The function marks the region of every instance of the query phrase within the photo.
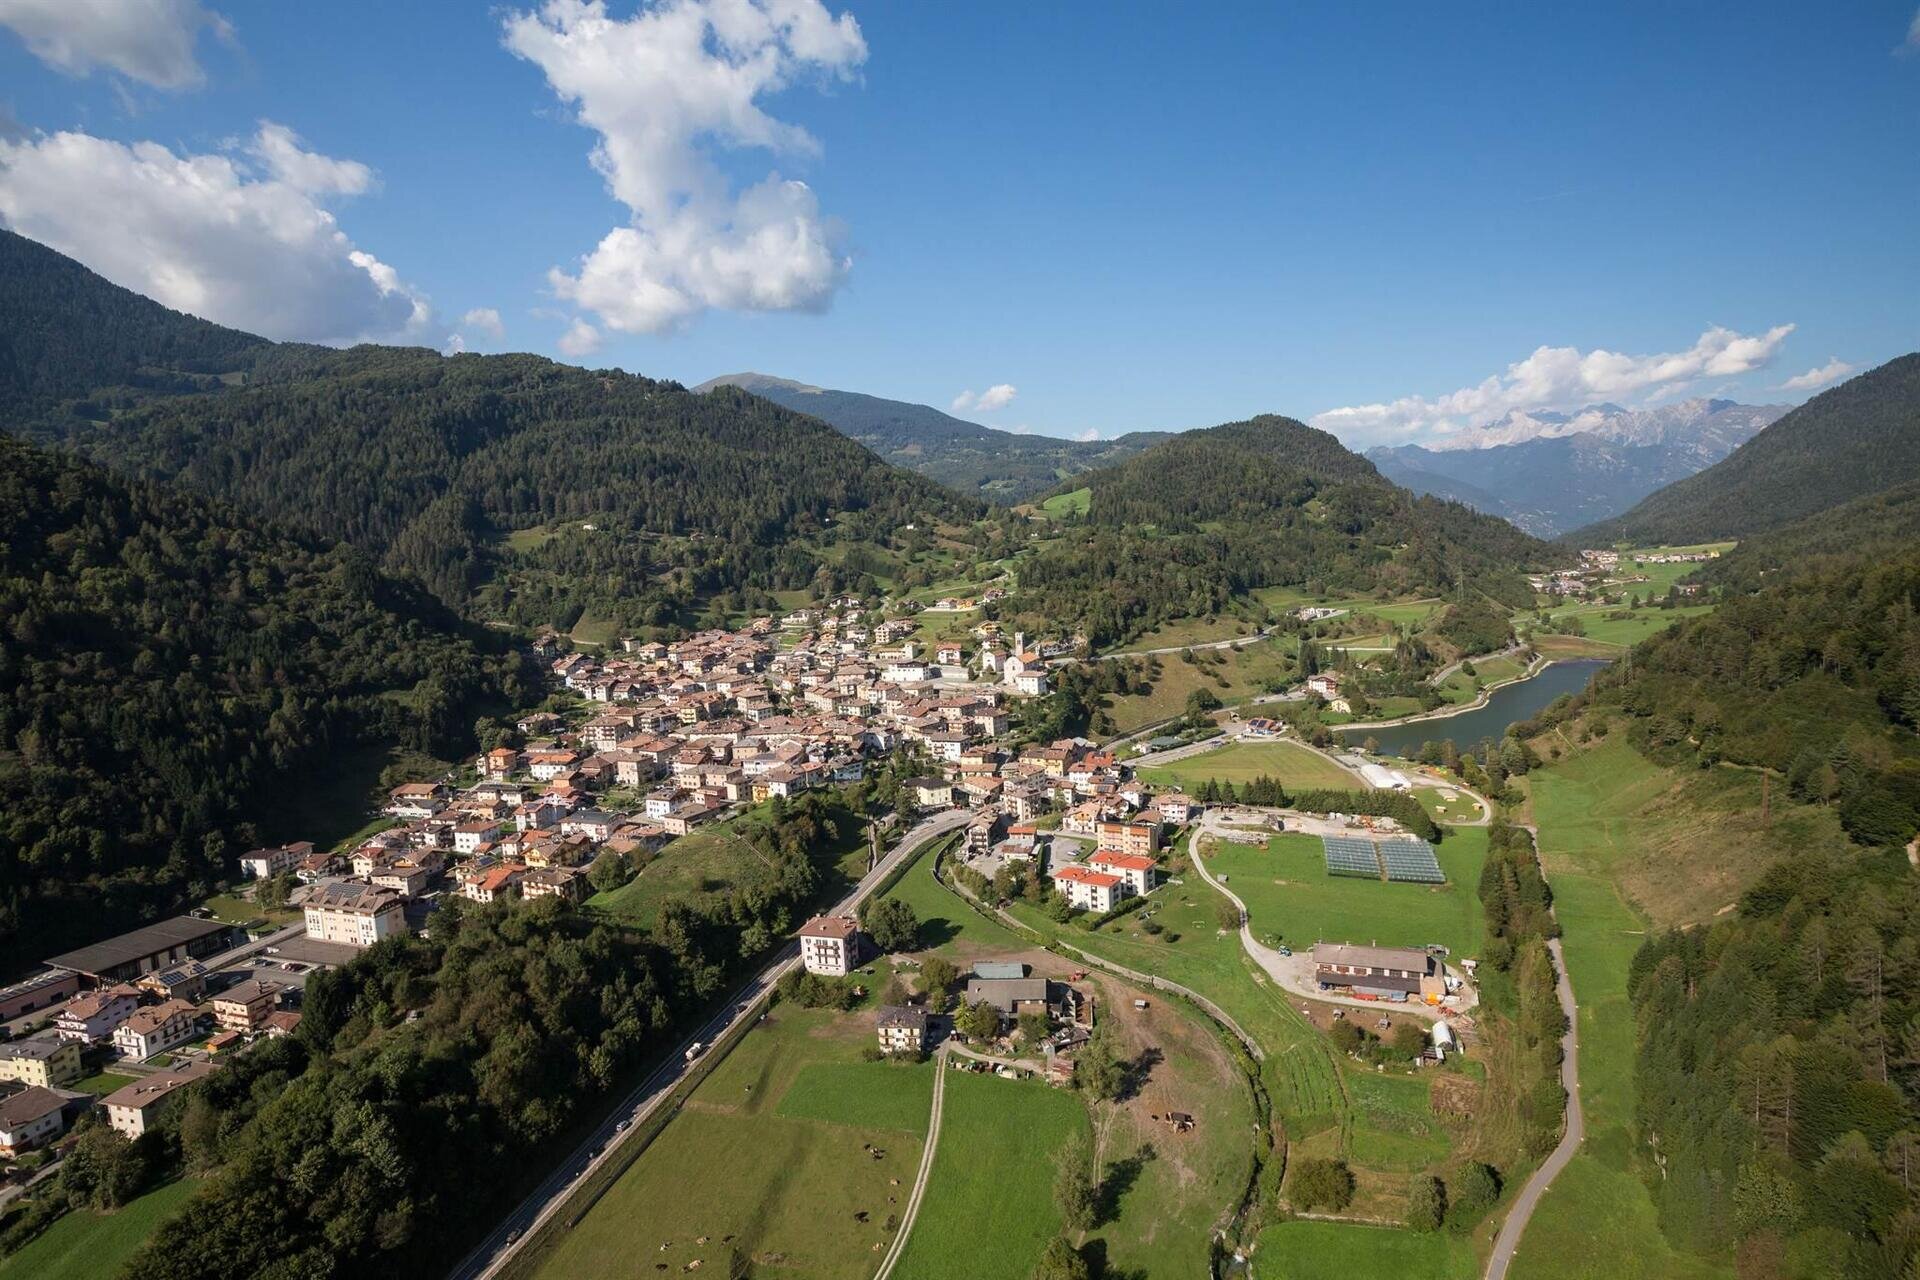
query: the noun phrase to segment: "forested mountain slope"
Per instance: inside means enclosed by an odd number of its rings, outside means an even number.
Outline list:
[[[1054,487],[1061,479],[1124,460],[1169,437],[1163,432],[1135,432],[1112,440],[1078,441],[1010,432],[966,421],[926,405],[819,387],[757,373],[742,373],[716,377],[694,388],[700,393],[724,386],[740,388],[796,411],[818,417],[896,465],[914,470],[954,489],[999,502],[1018,502]]]
[[[370,742],[437,752],[465,749],[477,707],[529,701],[537,687],[501,642],[463,624],[416,587],[387,577],[361,552],[312,543],[175,490],[122,481],[83,461],[0,437],[0,885],[0,969],[105,934],[204,893],[254,837],[250,824],[290,788],[312,786],[336,754]]]
[[[1600,522],[1571,535],[1584,544],[1630,541],[1642,544],[1683,544],[1723,538],[1745,538],[1920,478],[1920,352],[1899,358],[1826,391],[1778,420],[1716,465],[1658,491],[1616,519]]]
[[[59,441],[140,479],[175,481],[324,538],[348,540],[397,573],[413,575],[455,607],[524,623],[566,622],[587,607],[618,612],[624,624],[675,620],[715,593],[805,586],[819,571],[822,547],[883,543],[905,526],[969,520],[983,508],[882,460],[821,422],[734,390],[698,396],[674,383],[567,366],[529,355],[447,357],[426,349],[365,346],[344,350],[263,342],[185,317],[118,288],[42,247],[13,235],[0,243],[0,263],[24,288],[0,313],[6,332],[53,335],[47,342],[20,343],[0,396],[35,407],[6,416],[8,430]],[[97,378],[122,379],[157,358],[226,367],[228,376],[168,388],[187,394],[121,396],[109,412],[52,401],[48,387],[70,396]],[[576,522],[561,537],[531,539],[522,554],[508,554],[508,536],[559,521]],[[111,317],[100,342],[87,336],[99,316]]]
[[[1516,605],[1527,597],[1516,568],[1548,554],[1546,546],[1501,520],[1440,499],[1415,496],[1385,480],[1369,462],[1345,449],[1334,437],[1290,419],[1269,416],[1180,435],[1117,466],[1092,473],[1082,481],[1091,490],[1084,524],[1022,565],[1021,583],[1046,613],[1083,618],[1095,643],[1127,637],[1170,618],[1217,612],[1232,595],[1268,586],[1299,586],[1317,591],[1417,591],[1452,595],[1485,591]]]
[[[51,415],[50,430],[107,419],[116,408],[150,397],[210,389],[251,367],[254,357],[273,346],[269,341],[173,311],[105,280],[69,258],[13,232],[0,228],[0,418],[13,430],[33,419]]]

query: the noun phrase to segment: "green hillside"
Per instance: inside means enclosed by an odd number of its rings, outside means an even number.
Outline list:
[[[1529,597],[1515,569],[1549,554],[1546,546],[1501,520],[1440,499],[1415,496],[1383,479],[1371,463],[1342,447],[1333,436],[1284,417],[1268,416],[1182,434],[1128,461],[1067,483],[1088,489],[1086,517],[1023,564],[1020,581],[1033,606],[1048,615],[1078,618],[1096,644],[1132,637],[1172,618],[1217,613],[1236,596],[1267,587],[1302,587],[1314,593],[1490,594],[1515,605]]]
[[[0,403],[17,405],[9,430],[66,444],[127,475],[180,483],[322,538],[348,541],[462,609],[525,624],[569,624],[587,610],[627,626],[684,619],[714,595],[748,593],[743,605],[771,608],[770,592],[812,585],[824,559],[837,566],[828,576],[857,583],[870,556],[849,551],[884,546],[908,528],[970,522],[983,508],[882,460],[824,424],[733,389],[698,396],[674,383],[521,355],[447,357],[427,349],[362,346],[348,350],[270,343],[186,317],[119,288],[39,245],[10,234],[0,241],[0,277],[17,287],[0,296],[0,332],[16,335],[0,368]],[[568,521],[572,534],[520,554],[508,535]],[[213,369],[204,376],[154,370]]]

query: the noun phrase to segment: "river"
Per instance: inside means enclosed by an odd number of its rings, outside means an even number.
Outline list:
[[[1425,718],[1387,727],[1341,732],[1342,740],[1356,743],[1370,737],[1377,740],[1382,754],[1411,758],[1424,742],[1451,739],[1463,749],[1488,738],[1500,739],[1511,724],[1532,717],[1561,695],[1582,691],[1608,662],[1600,659],[1578,659],[1551,663],[1535,676],[1493,690],[1484,706],[1454,715]]]

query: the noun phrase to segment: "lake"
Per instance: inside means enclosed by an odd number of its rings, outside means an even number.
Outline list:
[[[1341,740],[1357,743],[1370,736],[1379,742],[1381,754],[1412,757],[1424,742],[1451,739],[1463,749],[1486,738],[1500,739],[1511,724],[1532,717],[1560,696],[1584,690],[1608,660],[1578,659],[1551,663],[1533,677],[1493,690],[1485,706],[1455,715],[1421,719],[1394,726],[1340,733]]]

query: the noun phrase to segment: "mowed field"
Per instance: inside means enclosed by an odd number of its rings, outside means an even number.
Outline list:
[[[1421,1233],[1330,1222],[1298,1220],[1278,1224],[1260,1233],[1253,1257],[1256,1277],[1283,1277],[1287,1280],[1355,1280],[1359,1277],[1403,1277],[1407,1280],[1472,1280],[1479,1271],[1474,1249],[1467,1240],[1443,1233]]]
[[[199,1184],[195,1179],[181,1179],[144,1194],[116,1212],[102,1215],[85,1209],[67,1214],[23,1248],[0,1261],[0,1280],[107,1280],[118,1272],[162,1222],[181,1208]]]
[[[1419,946],[1436,943],[1448,946],[1456,957],[1476,955],[1482,938],[1482,911],[1477,889],[1488,846],[1485,828],[1455,828],[1434,848],[1449,884],[1432,886],[1333,876],[1326,873],[1321,839],[1313,836],[1283,835],[1270,838],[1263,849],[1216,841],[1204,861],[1215,876],[1228,876],[1229,887],[1245,901],[1256,936],[1300,949],[1319,941],[1360,942]]]
[[[1159,674],[1152,678],[1149,691],[1122,696],[1108,696],[1104,705],[1117,730],[1123,733],[1184,715],[1188,695],[1204,688],[1228,706],[1245,701],[1292,679],[1296,665],[1292,657],[1273,641],[1259,640],[1223,649],[1195,651],[1193,663],[1174,653],[1158,657]]]
[[[894,1273],[898,1280],[1025,1280],[1048,1239],[1060,1233],[1060,1220],[1053,1201],[1054,1156],[1072,1134],[1089,1132],[1088,1113],[1076,1094],[1040,1083],[951,1071],[946,1089],[942,1129],[930,1181],[907,1246]]]
[[[1149,784],[1178,787],[1192,795],[1207,779],[1240,784],[1263,776],[1275,778],[1288,790],[1323,789],[1361,789],[1363,785],[1355,776],[1310,748],[1285,740],[1239,741],[1218,749],[1164,765],[1140,769],[1139,774]]]
[[[573,1230],[563,1233],[540,1273],[546,1277],[653,1277],[662,1262],[676,1275],[697,1261],[705,1273],[726,1277],[744,1262],[755,1276],[857,1279],[870,1275],[881,1248],[891,1241],[915,1173],[930,1109],[934,1066],[859,1062],[858,1050],[871,1039],[871,1010],[846,1015],[781,1005],[714,1070],[644,1153]]]
[[[1658,1277],[1720,1277],[1731,1273],[1676,1251],[1660,1232],[1651,1200],[1630,1159],[1635,1021],[1627,992],[1629,966],[1649,926],[1618,890],[1618,876],[1651,832],[1647,809],[1675,785],[1675,779],[1617,740],[1531,775],[1533,807],[1562,936],[1568,973],[1579,1007],[1580,1089],[1588,1136],[1579,1153],[1544,1196],[1517,1251],[1511,1273],[1516,1279],[1653,1280]]]

